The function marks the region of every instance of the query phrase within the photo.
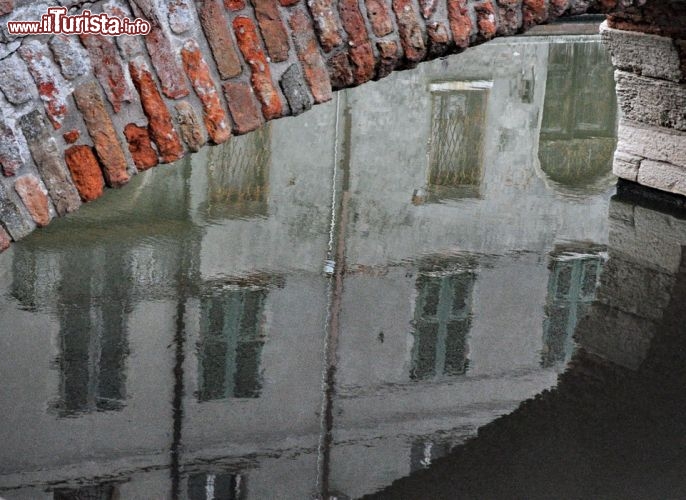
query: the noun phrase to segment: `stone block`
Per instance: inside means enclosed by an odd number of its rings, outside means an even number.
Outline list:
[[[629,120],[657,126],[686,131],[686,85],[654,78],[647,78],[623,71],[616,71],[615,76],[618,101],[624,117]]]

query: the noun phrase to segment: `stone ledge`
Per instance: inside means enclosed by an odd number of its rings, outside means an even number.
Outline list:
[[[611,53],[613,65],[619,69],[647,77],[651,77],[676,82],[686,81],[686,75],[682,70],[680,55],[675,42],[672,38],[643,33],[636,31],[624,31],[610,28],[605,21],[600,28],[602,38]]]

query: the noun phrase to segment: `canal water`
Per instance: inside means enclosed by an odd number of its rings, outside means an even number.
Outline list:
[[[130,185],[31,235],[0,256],[0,497],[7,499],[282,499],[383,497],[388,498],[674,498],[686,496],[686,419],[684,415],[686,224],[683,215],[616,185],[611,170],[617,123],[612,67],[598,37],[515,38],[491,43],[336,95],[332,102],[136,177]]]

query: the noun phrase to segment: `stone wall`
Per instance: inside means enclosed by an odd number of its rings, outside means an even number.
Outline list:
[[[101,196],[105,187],[121,187],[136,173],[178,159],[208,143],[218,144],[259,127],[264,121],[297,114],[331,98],[332,91],[384,77],[392,71],[415,66],[418,62],[458,51],[500,35],[512,35],[562,15],[626,10],[630,15],[646,0],[307,0],[167,0],[113,0],[90,2],[70,0],[0,0],[0,205],[0,250],[49,222]],[[8,33],[7,22],[39,20],[49,6],[66,5],[71,15],[87,8],[93,13],[148,19],[152,27],[147,36],[55,35],[14,36]]]
[[[642,9],[629,8],[624,12],[611,15],[601,29],[603,39],[612,54],[619,104],[622,114],[618,132],[618,143],[613,170],[617,176],[647,186],[670,192],[686,195],[686,3],[682,0],[649,1]]]

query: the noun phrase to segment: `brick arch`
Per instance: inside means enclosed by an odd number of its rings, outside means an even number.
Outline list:
[[[7,22],[38,20],[55,1],[0,0],[0,166],[0,248],[7,248],[11,242],[101,196],[105,187],[116,188],[125,185],[135,173],[180,159],[207,143],[218,144],[258,128],[265,121],[302,113],[315,104],[330,101],[333,91],[384,77],[393,71],[415,67],[419,62],[455,53],[498,36],[513,35],[561,16],[600,12],[612,14],[611,21],[622,28],[669,31],[657,9],[658,1],[634,0],[167,0],[99,0],[88,6],[92,12],[148,20],[152,29],[146,36],[36,35],[18,38],[7,33]],[[70,14],[81,13],[79,1],[59,1],[72,6]],[[671,0],[668,8],[682,12],[683,1]]]

